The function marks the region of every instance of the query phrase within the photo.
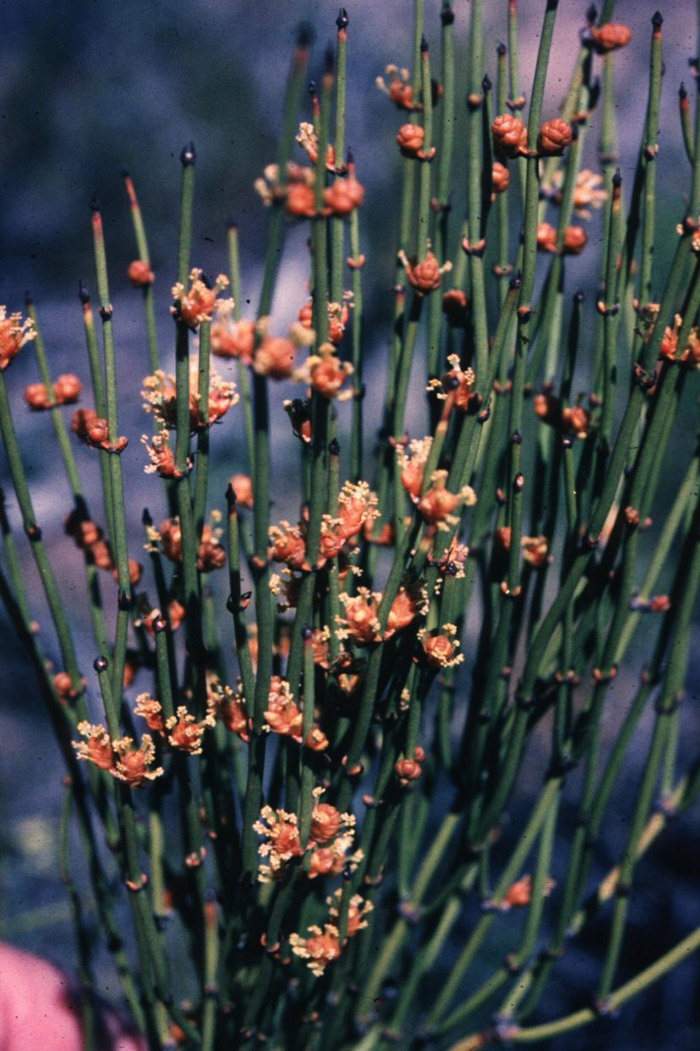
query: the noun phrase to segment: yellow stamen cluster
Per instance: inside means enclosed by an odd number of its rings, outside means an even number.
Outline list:
[[[30,318],[22,320],[21,314],[17,312],[8,317],[5,305],[0,305],[0,371],[4,371],[24,345],[37,337],[33,322]]]

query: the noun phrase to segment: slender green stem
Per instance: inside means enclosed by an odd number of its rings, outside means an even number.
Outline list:
[[[347,14],[343,8],[336,19],[337,32],[336,63],[335,135],[334,148],[336,169],[341,169],[345,152],[345,119],[347,68]],[[333,217],[331,221],[331,301],[340,304],[343,296],[344,240],[345,232],[345,220],[341,217]],[[343,178],[342,172],[337,171],[335,179]]]
[[[112,663],[113,689],[117,696],[121,697],[127,640],[127,631],[132,598],[127,542],[126,519],[120,454],[123,448],[119,434],[117,399],[117,382],[113,324],[113,309],[110,302],[105,249],[101,215],[96,201],[92,201],[92,225],[98,293],[102,325],[105,378],[105,405],[108,428],[110,480],[113,518],[111,537],[119,587],[116,632]]]
[[[42,538],[41,530],[37,523],[27,483],[19,447],[14,428],[4,374],[0,374],[0,430],[7,458],[9,470],[22,518],[24,529],[29,539],[33,557],[37,567],[58,639],[63,666],[70,676],[73,689],[79,693],[82,689],[82,680],[78,667],[75,649],[67,616]]]
[[[85,287],[81,282],[80,289],[80,299],[82,306],[84,327],[95,407],[98,417],[104,418],[106,411],[104,384],[93,314],[90,304],[90,297]],[[98,452],[104,513],[107,531],[111,538],[114,532],[113,523],[114,516],[110,475],[110,454],[101,448]]]
[[[247,368],[240,358],[237,362],[237,379],[240,392],[240,402],[244,420],[244,429],[249,470],[252,476],[254,472],[254,453],[255,447],[253,414],[249,378]],[[234,321],[239,322],[242,318],[239,246],[238,229],[234,223],[229,223],[227,230],[227,239],[231,290],[234,303],[233,308]]]
[[[157,333],[153,292],[153,278],[151,273],[150,279],[146,279],[142,287],[146,327],[149,367],[150,373],[155,373],[159,367],[159,358],[157,340]],[[145,229],[139,203],[132,180],[126,168],[123,174],[137,247],[139,261],[143,262],[150,271],[150,257]]]
[[[467,143],[468,155],[467,214],[465,237],[469,253],[468,257],[472,299],[472,309],[474,332],[474,367],[480,388],[486,373],[488,356],[488,345],[483,248],[482,242],[485,236],[486,210],[482,190],[482,171],[490,168],[488,145],[483,143],[481,113],[485,100],[482,92],[483,66],[483,16],[481,0],[475,0],[471,6],[469,50],[469,78]]]
[[[80,959],[79,974],[81,986],[80,1011],[81,1017],[82,1045],[85,1051],[95,1051],[95,1026],[94,1007],[91,993],[94,982],[91,959],[92,953],[91,938],[85,922],[80,894],[70,872],[68,839],[73,792],[70,783],[65,792],[59,829],[59,871],[70,900],[76,939]]]
[[[51,394],[53,402],[51,409],[52,422],[71,490],[76,514],[80,519],[89,519],[90,515],[79,477],[76,462],[59,406]],[[90,613],[94,637],[98,652],[107,652],[108,647],[97,568],[87,554],[85,565],[87,588]],[[48,393],[52,391],[52,380],[45,350],[38,326],[36,312],[32,303],[28,302],[27,307],[29,316],[34,323],[36,334],[34,346],[43,382]]]
[[[607,1001],[608,1012],[615,1012],[626,1002],[663,977],[700,948],[700,928],[697,928],[677,945],[630,981],[619,987],[610,994]],[[574,1030],[599,1019],[599,1013],[591,1008],[584,1008],[572,1014],[552,1022],[525,1028],[513,1025],[508,1027],[507,1038],[511,1043],[533,1043],[548,1040]],[[464,1044],[457,1043],[449,1051],[463,1051]]]
[[[519,872],[548,815],[560,788],[561,778],[553,778],[547,783],[538,800],[527,824],[493,892],[491,904],[496,907],[500,904],[506,891]],[[429,1014],[427,1024],[431,1026],[437,1024],[446,1011],[455,995],[464,976],[480,947],[494,919],[495,912],[488,912],[480,919],[463,948]]]
[[[690,107],[688,101],[688,94],[684,84],[682,82],[679,89],[679,111],[682,135],[687,157],[691,164],[694,165],[694,157],[695,153],[694,144],[692,123],[690,113]]]
[[[677,705],[687,666],[689,649],[688,626],[700,582],[700,545],[698,541],[697,526],[700,519],[700,502],[684,548],[684,573],[682,594],[677,604],[676,618],[669,648],[669,661],[661,695],[656,704],[657,717],[647,759],[630,825],[625,849],[620,864],[619,886],[624,890],[618,891],[608,949],[599,984],[598,999],[604,1003],[609,996],[619,960],[629,904],[628,890],[630,885],[635,861],[635,847],[647,816],[663,756],[669,725],[669,717]]]
[[[206,510],[209,469],[209,448],[210,432],[209,409],[210,365],[210,340],[211,322],[204,321],[200,324],[199,337],[198,383],[198,404],[201,421],[197,439],[196,469],[194,503],[194,519],[195,537],[201,539]]]

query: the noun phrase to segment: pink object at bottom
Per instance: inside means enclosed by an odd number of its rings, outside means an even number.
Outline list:
[[[83,1051],[78,1005],[73,984],[69,978],[48,962],[27,952],[5,944],[0,944],[0,1051]],[[114,1013],[106,1012],[103,1021],[112,1038],[111,1045],[102,1046],[99,1051],[146,1051],[145,1041],[140,1037],[124,1034]]]

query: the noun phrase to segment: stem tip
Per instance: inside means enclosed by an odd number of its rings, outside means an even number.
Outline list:
[[[444,26],[452,25],[454,22],[455,16],[448,0],[446,0],[445,5],[441,12],[441,21]]]
[[[180,154],[180,161],[183,167],[195,166],[196,160],[196,151],[193,142],[190,141],[187,145],[184,146]]]
[[[342,6],[336,19],[336,25],[339,30],[343,30],[347,28],[349,21],[347,10]]]

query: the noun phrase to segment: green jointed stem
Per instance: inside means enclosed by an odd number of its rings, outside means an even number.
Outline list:
[[[650,598],[657,579],[666,563],[674,538],[685,512],[697,495],[698,477],[698,450],[693,458],[666,520],[637,595],[638,608],[629,613],[616,648],[613,660],[614,665],[619,664],[631,641],[640,619],[644,602]]]
[[[392,433],[394,438],[398,440],[402,437],[406,403],[410,381],[411,369],[421,316],[424,297],[414,293],[412,297],[405,337],[400,349],[400,357],[396,379],[392,421]],[[399,513],[395,507],[395,514]]]
[[[94,982],[91,963],[92,947],[90,934],[86,925],[80,895],[70,873],[68,836],[73,795],[72,786],[68,784],[65,792],[59,828],[59,870],[61,878],[70,899],[76,941],[79,954],[79,976],[81,987],[80,1009],[81,1017],[82,1045],[85,1051],[95,1051],[95,1023],[94,1010],[91,993]]]
[[[588,551],[582,550],[576,556],[560,591],[538,629],[530,647],[519,691],[526,702],[531,698],[533,686],[548,643],[565,609],[575,592],[590,556]],[[596,539],[603,525],[615,494],[637,422],[644,395],[636,385],[632,391],[615,443],[606,473],[606,480],[592,517],[589,529],[591,542]],[[689,240],[687,236],[679,240],[660,308],[659,318],[668,318],[672,313],[689,253]],[[656,360],[663,333],[663,323],[657,324],[645,350],[641,365],[645,369]]]
[[[499,968],[438,1026],[438,1031],[443,1034],[465,1020],[479,1007],[491,997],[522,965],[532,952],[540,925],[544,905],[549,868],[551,860],[558,807],[558,798],[551,806],[544,823],[540,840],[534,876],[531,878],[530,901],[520,943],[516,951],[508,954]],[[508,1017],[510,1012],[507,1003],[499,1012],[499,1016]]]
[[[603,2],[598,20],[598,25],[606,24],[612,20],[616,0],[605,0]]]
[[[111,539],[117,572],[119,590],[116,632],[112,663],[113,691],[121,698],[129,616],[132,598],[127,546],[126,523],[120,454],[122,449],[118,426],[116,364],[111,304],[109,297],[108,276],[101,216],[97,202],[92,202],[92,224],[98,294],[102,324],[105,379],[105,403],[108,428],[109,462],[113,518]]]
[[[85,286],[81,283],[79,293],[82,306],[84,327],[95,407],[98,417],[105,418],[106,408],[103,375],[94,323],[94,318],[90,304],[90,298]],[[110,454],[105,450],[100,449],[98,453],[104,511],[106,528],[109,536],[113,535],[113,511],[112,490],[110,476]]]
[[[413,9],[414,13],[413,26],[412,53],[412,74],[413,97],[416,101],[420,96],[422,84],[421,57],[421,50],[423,39],[424,13],[424,0],[413,0]]]
[[[0,489],[0,529],[9,575],[9,582],[21,618],[18,627],[31,633],[31,615],[22,573],[22,566],[12,534],[6,512],[6,498],[4,490]]]
[[[498,907],[510,884],[514,881],[540,832],[549,812],[555,801],[561,784],[561,778],[555,778],[548,781],[538,800],[527,824],[494,890],[491,904]],[[495,917],[495,912],[488,912],[480,919],[454,965],[428,1017],[428,1025],[438,1024],[456,993],[462,980],[484,939]]]
[[[527,368],[526,385],[534,385],[541,362],[545,360],[544,379],[548,383],[557,372],[561,341],[562,307],[564,284],[564,263],[563,254],[565,233],[571,218],[573,198],[583,142],[582,129],[576,124],[573,129],[573,136],[566,160],[556,231],[556,243],[557,253],[553,257],[547,279],[538,337],[535,349]]]
[[[518,333],[516,338],[515,365],[512,384],[510,420],[511,445],[508,482],[509,486],[508,518],[511,530],[506,602],[511,602],[518,593],[523,493],[524,484],[520,472],[523,395],[525,360],[531,338],[532,298],[534,287],[537,251],[536,236],[538,217],[538,195],[539,189],[537,147],[546,73],[551,45],[558,0],[548,0],[539,44],[528,122],[528,146],[533,155],[527,157],[522,278],[518,311]]]
[[[619,882],[619,867],[615,867],[608,874],[566,926],[571,914],[567,911],[568,887],[564,888],[564,900],[561,907],[554,939],[549,943],[546,953],[541,955],[519,978],[518,984],[511,995],[508,1011],[509,1015],[518,1019],[527,1017],[538,1003],[545,988],[555,961],[561,957],[566,938],[573,937],[596,916],[599,911],[614,895]],[[688,778],[682,780],[664,799],[664,812],[658,810],[652,814],[635,846],[635,856],[639,859],[665,827],[670,815],[679,813],[687,799],[693,794]],[[631,711],[625,722],[624,735],[630,722],[636,723]],[[573,867],[578,867],[578,860],[572,856],[567,883]],[[642,687],[638,695],[643,693],[643,702],[648,697],[649,687]],[[526,996],[526,1001],[520,1009],[520,1003]],[[578,882],[585,885],[585,877]],[[605,792],[605,781],[600,790]],[[592,823],[591,828],[596,828],[598,824]],[[619,751],[617,741],[615,751]]]
[[[424,38],[421,43],[421,95],[423,107],[423,129],[424,135],[422,151],[427,156],[421,163],[419,175],[419,194],[417,240],[417,259],[419,263],[425,260],[429,242],[429,223],[431,215],[430,201],[431,197],[431,165],[428,159],[432,146],[433,131],[432,98],[429,51],[427,43]]]
[[[192,524],[192,513],[184,507],[185,501],[190,502],[189,483],[186,476],[189,468],[190,428],[190,384],[189,327],[179,315],[179,302],[175,303],[176,338],[176,416],[175,469],[177,473],[177,501],[182,535],[185,605],[192,617],[191,607],[196,601],[198,586],[194,564],[195,539]],[[179,227],[177,280],[182,289],[181,295],[186,297],[190,284],[190,262],[196,154],[192,143],[183,148],[180,157],[182,169],[180,214]]]
[[[176,319],[176,399],[175,488],[182,549],[182,582],[188,641],[195,663],[200,659],[203,642],[201,632],[201,603],[199,575],[196,567],[198,540],[189,480],[190,460],[190,375],[189,328],[182,320]],[[184,215],[181,221],[181,243],[185,236],[184,230],[189,223]],[[188,165],[183,168],[183,183],[185,173],[189,172],[192,166]]]
[[[217,1023],[217,1015],[219,1008],[218,987],[216,981],[219,953],[217,907],[216,900],[206,900],[205,907],[204,958],[204,977],[203,992],[204,998],[202,1014],[202,1051],[212,1051],[215,1046]]]
[[[350,257],[353,261],[352,272],[352,288],[353,304],[351,333],[352,347],[351,361],[353,366],[352,385],[353,389],[351,442],[350,453],[349,480],[355,484],[362,476],[363,454],[363,379],[362,356],[362,321],[363,303],[358,209],[351,213],[350,222]]]
[[[603,56],[603,71],[602,106],[599,147],[599,157],[604,187],[609,187],[615,171],[618,158],[615,152],[615,107],[613,73],[613,55],[609,53]],[[603,332],[603,315],[599,315],[596,322],[592,379],[594,390],[598,389],[602,378],[604,345]],[[603,229],[605,238],[609,237],[611,218],[612,196],[608,192],[603,209]],[[600,286],[605,284],[609,254],[603,249],[600,259]],[[632,258],[633,243],[638,223],[635,219],[632,230],[628,227],[628,237],[631,241],[627,257]],[[591,484],[594,476],[591,472]],[[636,198],[633,192],[633,203]]]
[[[198,403],[201,420],[197,440],[196,466],[194,504],[194,517],[195,537],[201,539],[206,510],[209,467],[209,448],[210,434],[209,411],[210,365],[210,342],[211,322],[202,320],[199,331],[198,385],[199,399]]]
[[[314,787],[315,776],[311,753],[305,743],[313,725],[314,717],[314,679],[313,628],[303,628],[303,659],[304,691],[301,735],[302,745],[301,758],[302,764],[301,787],[299,809],[299,833],[301,843],[308,841],[311,824],[311,815],[313,804],[312,792]]]
[[[86,786],[70,738],[70,726],[73,716],[57,698],[44,654],[39,647],[37,637],[28,618],[24,618],[19,603],[27,607],[21,578],[16,599],[9,589],[3,575],[0,571],[0,596],[29,654],[71,782],[82,841],[88,862],[90,878],[99,916],[118,975],[123,992],[138,1026],[143,1030],[143,1017],[130,964],[125,954],[121,937],[112,906],[111,888],[102,866],[89,810]],[[103,782],[98,782],[98,771],[90,768],[88,772],[91,790],[95,793],[99,815],[104,825],[107,845],[115,853],[119,851],[118,835],[115,829],[110,812],[104,806]],[[9,536],[3,524],[3,537],[6,547]]]
[[[483,17],[481,0],[473,0],[471,14],[469,52],[469,78],[467,144],[468,156],[467,212],[464,247],[468,251],[469,271],[471,287],[474,348],[474,367],[477,387],[484,397],[488,393],[483,385],[487,369],[488,353],[488,343],[483,248],[482,241],[485,236],[485,226],[484,201],[482,193],[482,152],[484,167],[488,166],[488,145],[483,143],[481,113],[484,102],[482,91],[483,65]]]
[[[347,67],[347,13],[342,9],[336,20],[337,31],[336,73],[335,126],[334,151],[336,168],[341,168],[345,153],[345,118]],[[344,248],[345,220],[341,217],[332,217],[331,222],[331,288],[330,301],[338,304],[342,303],[343,289]],[[342,174],[335,174],[335,179],[343,178]]]
[[[354,776],[352,772],[359,763],[365,744],[370,725],[376,699],[376,693],[384,644],[380,642],[374,645],[368,659],[360,705],[345,763],[345,767],[348,774],[340,789],[338,807],[341,811],[347,808],[351,792],[349,777]],[[404,571],[406,558],[417,539],[419,524],[415,519],[413,525],[405,530],[401,543],[397,547],[387,582],[377,610],[378,631],[380,635],[384,632],[391,604],[399,588]]]
[[[596,472],[602,474],[609,454],[614,416],[614,401],[617,373],[616,349],[618,328],[616,315],[619,309],[619,302],[617,298],[617,266],[621,237],[621,186],[622,180],[618,169],[612,179],[611,202],[607,235],[607,255],[604,297],[602,306],[603,318],[602,397],[603,403],[598,442],[598,457],[596,465]]]
[[[678,703],[687,668],[689,647],[688,627],[700,583],[700,546],[698,530],[700,519],[700,505],[699,501],[683,551],[684,573],[680,599],[677,603],[676,618],[669,646],[669,659],[661,695],[656,704],[657,717],[647,759],[630,826],[627,840],[620,864],[620,886],[629,887],[635,862],[635,848],[648,814],[663,756],[669,725],[669,717]],[[617,897],[608,949],[598,989],[598,999],[604,1002],[609,996],[619,959],[629,903],[628,895],[624,894]]]
[[[508,191],[497,193],[496,207],[497,225],[497,246],[495,256],[494,274],[498,279],[498,288],[499,304],[502,306],[507,291],[504,279],[509,274],[509,238]],[[498,72],[497,76],[496,105],[497,112],[501,114],[505,112],[507,92],[507,80],[506,49],[504,44],[498,46],[497,54]]]
[[[7,458],[9,470],[23,522],[24,529],[29,539],[33,556],[37,567],[58,639],[63,666],[71,678],[73,689],[81,692],[82,684],[70,628],[55,578],[41,536],[41,530],[37,524],[13,424],[4,374],[0,374],[0,430]]]
[[[150,1013],[153,1007],[152,994],[166,1004],[173,1019],[185,1032],[195,1047],[199,1048],[201,1041],[181,1009],[171,1002],[165,957],[149,902],[145,893],[146,879],[141,870],[139,858],[140,853],[134,807],[130,789],[123,783],[115,780],[115,796],[123,845],[122,875],[127,888],[134,921],[144,994],[146,1015]],[[117,703],[113,694],[107,661],[103,658],[94,662],[106,715],[110,736],[115,737],[113,729],[117,716]]]
[[[681,83],[679,91],[679,107],[681,128],[684,145],[688,159],[693,166],[695,153],[692,122],[690,115],[690,109],[688,101],[688,94],[684,84]]]
[[[246,366],[239,358],[237,362],[237,380],[240,393],[240,402],[244,419],[244,430],[246,442],[247,456],[251,477],[254,473],[254,430],[249,376]],[[232,297],[234,302],[233,309],[233,317],[235,322],[240,321],[242,316],[241,301],[240,265],[238,229],[234,223],[229,223],[227,230],[227,238],[230,280]]]
[[[42,381],[46,390],[51,407],[51,414],[52,422],[74,500],[79,504],[84,501],[76,465],[63,419],[59,411],[60,404],[52,390],[52,379],[34,305],[32,301],[28,299],[26,303],[28,317],[32,320],[36,335],[33,344]]]
[[[444,819],[419,869],[404,908],[405,916],[411,915],[412,910],[419,911],[423,898],[461,819],[460,815],[450,813]],[[367,1002],[372,1001],[379,991],[382,982],[410,929],[409,920],[402,915],[397,920],[389,935],[384,939],[377,959],[363,990],[363,999]],[[391,1028],[399,1027],[405,1012],[411,1004],[416,985],[422,972],[418,970],[410,992],[403,988],[395,1014],[392,1020]]]
[[[159,366],[159,360],[153,292],[152,273],[145,277],[142,286],[145,314],[149,367],[150,373],[155,373]],[[130,175],[125,170],[124,178],[137,247],[139,261],[143,262],[150,272],[150,257],[146,235],[138,199]]]
[[[700,948],[700,928],[697,928],[676,946],[631,980],[612,992],[608,997],[606,1005],[610,1013],[616,1011],[626,1002],[672,970]],[[598,1020],[600,1016],[598,1012],[591,1008],[586,1008],[552,1022],[526,1028],[516,1026],[508,1027],[507,1038],[512,1043],[533,1043],[551,1039]],[[450,1051],[461,1051],[460,1044],[456,1044]]]
[[[89,520],[90,516],[78,473],[74,455],[63,419],[60,413],[59,404],[50,394],[52,401],[51,415],[59,447],[71,490],[74,504],[74,511],[80,520]],[[93,633],[98,652],[107,652],[108,648],[99,584],[98,569],[88,557],[85,566],[89,606]],[[43,382],[47,392],[52,392],[52,381],[45,350],[40,333],[33,303],[28,301],[27,306],[28,316],[32,319],[36,333],[34,346]]]
[[[517,0],[508,0],[508,57],[510,98],[506,102],[507,108],[517,116],[526,104],[526,97],[520,93],[519,66],[519,34],[517,12]],[[524,158],[518,158],[516,162],[518,169],[522,193],[524,198],[527,173],[526,162]]]
[[[445,211],[440,213],[446,224],[451,182],[455,116],[454,112],[455,90],[454,33],[454,14],[452,10],[450,0],[443,0],[441,15],[442,30],[441,35],[442,61],[442,95],[440,101],[440,126],[439,151],[436,158],[437,170],[437,179],[436,194],[438,206]]]
[[[240,560],[239,522],[233,489],[230,485],[227,491],[228,512],[227,517],[227,541],[230,591],[229,607],[234,623],[234,638],[240,673],[243,686],[243,694],[249,704],[254,695],[255,679],[248,641],[248,633],[243,611],[246,603],[242,599]]]
[[[332,73],[326,72],[322,87],[318,142],[319,158],[316,165],[315,186],[317,214],[313,221],[311,235],[313,286],[313,322],[317,348],[326,343],[328,331],[328,248],[327,223],[321,212],[325,166],[320,160],[324,155],[327,141],[330,106],[330,94],[333,82]],[[306,537],[306,560],[311,568],[318,563],[321,520],[327,504],[329,461],[330,401],[314,389],[312,393],[311,416],[311,442],[306,451],[310,464],[311,487],[309,513]],[[302,583],[293,625],[287,674],[292,692],[297,695],[299,687],[299,673],[301,668],[302,632],[312,623],[315,573],[308,573]]]
[[[697,216],[700,206],[700,104],[700,78],[696,77],[696,101],[694,147],[694,159],[691,196],[689,204],[688,213],[691,217]],[[700,44],[700,3],[696,2],[696,8],[698,20],[697,37],[697,43]]]
[[[181,150],[180,159],[182,170],[178,251],[177,282],[186,288],[189,282],[191,245],[192,239],[192,219],[194,192],[196,154],[193,142],[191,142]]]
[[[130,210],[139,257],[139,260],[150,265],[150,257],[145,229],[138,200],[132,180],[126,168],[123,172],[124,183],[129,202]]]
[[[253,381],[254,470],[253,479],[254,501],[254,554],[251,565],[253,569],[258,637],[258,667],[253,697],[246,698],[253,721],[253,731],[249,746],[249,761],[242,834],[243,876],[251,882],[258,865],[257,850],[257,836],[252,827],[259,814],[262,797],[262,779],[264,766],[265,740],[262,731],[272,669],[273,621],[272,599],[269,589],[270,572],[267,552],[269,520],[269,414],[267,380],[263,375],[254,372]],[[281,187],[286,186],[286,167],[292,147],[296,119],[308,56],[308,39],[301,33],[294,54],[285,97],[285,109],[278,155],[278,168]],[[269,228],[261,294],[257,314],[258,319],[266,318],[270,313],[284,230],[284,213],[281,200],[274,203]]]
[[[644,171],[644,203],[639,283],[637,297],[642,307],[652,300],[652,269],[654,245],[656,182],[658,144],[659,110],[662,74],[661,17],[657,12],[652,19],[651,67],[649,96],[645,132],[645,140],[642,146],[642,163]]]
[[[451,187],[455,113],[454,108],[455,91],[454,50],[454,14],[449,0],[443,0],[441,19],[442,94],[439,107],[440,125],[437,152],[432,164],[436,169],[436,185],[433,206],[437,212],[434,230],[434,255],[439,262],[446,259],[448,248],[449,212],[449,199]],[[438,295],[433,295],[429,302],[427,373],[428,378],[437,377],[441,369],[440,356],[440,335],[442,319],[442,301]]]

